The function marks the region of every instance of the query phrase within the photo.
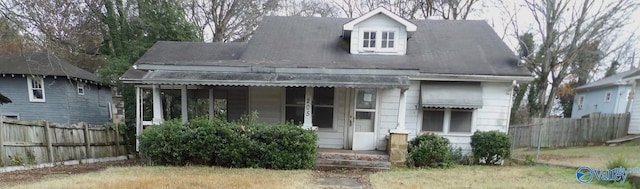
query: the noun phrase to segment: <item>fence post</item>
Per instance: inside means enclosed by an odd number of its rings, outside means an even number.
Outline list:
[[[3,164],[4,164],[5,154],[4,146],[3,142],[4,138],[3,140],[4,124],[3,117],[0,113],[0,163]],[[4,166],[2,165],[0,165],[0,166]]]
[[[50,123],[47,121],[45,121],[44,126],[45,143],[46,145],[49,162],[53,163],[55,162],[52,145],[52,139],[51,134]]]
[[[115,135],[116,148],[114,156],[116,156],[120,155],[120,143],[119,138],[120,136],[119,129],[118,125],[120,124],[115,124],[115,129],[116,137]]]
[[[93,156],[91,155],[93,154],[91,149],[90,142],[89,132],[88,125],[89,124],[83,123],[82,124],[84,128],[85,145],[86,151],[85,156],[86,154],[86,159],[88,159]]]

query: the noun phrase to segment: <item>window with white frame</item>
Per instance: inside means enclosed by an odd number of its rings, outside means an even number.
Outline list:
[[[312,104],[312,121],[314,126],[318,126],[318,128],[325,128],[329,129],[333,128],[334,99],[334,88],[314,88]],[[304,108],[305,92],[306,88],[302,87],[290,87],[286,88],[285,111],[285,121],[291,121],[296,124],[302,124],[304,120]]]
[[[604,102],[608,102],[610,101],[612,97],[610,96],[612,96],[612,92],[610,91],[608,91],[605,93]]]
[[[77,93],[80,95],[84,95],[85,93],[85,84],[81,82],[77,82]]]
[[[365,30],[362,34],[362,50],[372,51],[391,52],[395,50],[396,44],[395,45],[397,33],[396,31],[389,31],[369,30]]]
[[[423,112],[422,127],[422,131],[433,132],[440,132],[445,134],[450,133],[471,133],[472,128],[473,114],[474,110],[472,109],[443,108],[431,108],[429,109],[424,109]]]
[[[384,31],[383,33],[382,31],[381,48],[394,48],[394,44],[395,40],[394,35],[395,37],[395,32],[389,31]]]
[[[28,90],[29,94],[29,98],[31,102],[45,102],[45,97],[44,82],[43,77],[37,76],[30,76],[28,77],[27,78]]]
[[[376,32],[374,31],[365,31],[363,34],[363,48],[368,49],[375,49],[376,47]]]
[[[578,106],[577,104],[578,110],[581,110],[583,108],[584,100],[585,96],[584,95],[580,95],[578,101]]]

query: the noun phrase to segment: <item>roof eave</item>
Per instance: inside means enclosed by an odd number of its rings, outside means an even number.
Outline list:
[[[343,25],[343,30],[353,30],[354,26],[359,23],[377,14],[381,13],[402,24],[406,27],[406,31],[409,32],[413,32],[417,30],[417,26],[409,21],[401,17],[382,7],[373,10]]]

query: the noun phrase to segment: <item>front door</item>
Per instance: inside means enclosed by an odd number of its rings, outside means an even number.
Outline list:
[[[351,104],[350,126],[349,129],[353,129],[348,133],[352,133],[352,137],[348,137],[351,139],[352,150],[376,150],[376,138],[375,134],[377,93],[376,89],[355,89],[352,94],[353,100]]]

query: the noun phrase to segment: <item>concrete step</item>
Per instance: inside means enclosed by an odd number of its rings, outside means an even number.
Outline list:
[[[317,159],[316,162],[316,166],[319,167],[325,167],[346,168],[350,168],[373,169],[390,169],[392,164],[388,161],[375,161],[359,160],[355,160],[333,159]]]
[[[353,160],[374,161],[384,161],[388,162],[389,160],[389,155],[383,154],[366,154],[350,153],[328,152],[320,152],[316,155],[318,159],[325,159],[346,160]]]

